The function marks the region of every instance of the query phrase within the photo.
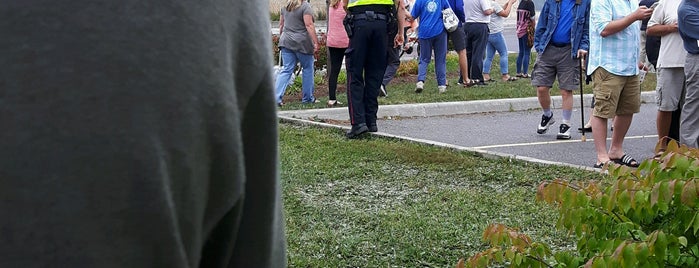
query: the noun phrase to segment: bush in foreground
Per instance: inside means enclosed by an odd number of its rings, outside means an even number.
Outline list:
[[[517,267],[620,267],[699,267],[699,248],[697,238],[699,227],[699,211],[697,207],[699,200],[699,149],[678,146],[673,140],[659,159],[645,161],[635,170],[626,167],[614,165],[607,166],[608,176],[601,181],[578,182],[559,180],[541,183],[537,192],[537,200],[556,205],[559,209],[558,226],[577,236],[577,250],[555,252],[546,244],[533,241],[526,235],[513,228],[498,224],[492,224],[484,231],[483,240],[490,244],[491,248],[473,255],[465,264],[462,259],[458,266],[483,267],[496,263]]]

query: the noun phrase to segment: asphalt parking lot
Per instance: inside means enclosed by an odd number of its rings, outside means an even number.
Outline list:
[[[463,150],[468,150],[499,157],[511,157],[533,162],[589,168],[597,161],[592,133],[586,133],[586,141],[583,142],[577,128],[581,126],[580,107],[574,107],[570,140],[557,140],[556,136],[561,118],[561,110],[555,108],[560,101],[560,97],[553,97],[553,103],[555,124],[544,134],[537,134],[536,127],[541,117],[541,111],[535,98],[494,100],[451,103],[438,103],[380,106],[379,111],[379,135],[383,135]],[[653,102],[655,92],[644,92],[642,96],[643,102],[640,113],[636,114],[624,141],[625,152],[639,161],[652,158],[657,139],[655,124],[656,106]],[[278,114],[284,119],[332,127],[348,128],[348,116],[347,107],[339,108],[291,111],[283,111]],[[331,119],[332,124],[319,123],[317,119]],[[585,108],[585,121],[589,118],[589,108]],[[610,144],[611,132],[608,132],[608,147]],[[589,103],[590,96],[585,96],[585,102]]]

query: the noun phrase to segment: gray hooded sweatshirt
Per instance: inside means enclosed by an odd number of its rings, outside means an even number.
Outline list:
[[[278,174],[277,121],[273,97],[271,48],[267,2],[259,0],[118,0],[0,0],[0,267],[285,267],[285,253]]]

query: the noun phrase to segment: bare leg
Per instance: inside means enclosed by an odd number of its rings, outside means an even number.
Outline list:
[[[592,115],[590,121],[593,129],[593,133],[595,149],[597,154],[597,159],[598,163],[605,163],[610,160],[607,150],[606,146],[607,132],[607,123],[608,119],[599,117]]]
[[[628,115],[617,115],[614,119],[613,125],[614,129],[612,134],[612,138],[610,148],[608,155],[611,158],[619,158],[624,155],[623,144],[624,139],[627,132],[632,122],[633,114]],[[595,129],[594,125],[592,129]]]
[[[459,59],[459,64],[462,76],[463,76],[463,80],[464,84],[468,84],[470,82],[468,70],[467,53],[466,48],[462,50],[458,51]]]
[[[538,100],[542,109],[550,109],[551,101],[551,97],[549,92],[550,88],[548,87],[537,87],[537,94]],[[572,105],[572,98],[571,100],[571,107]]]
[[[667,141],[666,136],[668,136],[670,131],[670,127],[672,122],[672,117],[673,111],[658,111],[657,116],[656,122],[656,126],[658,137],[660,144],[660,150],[663,151],[667,148]]]

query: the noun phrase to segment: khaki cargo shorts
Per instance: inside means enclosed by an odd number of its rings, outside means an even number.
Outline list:
[[[620,76],[611,73],[599,66],[593,73],[592,77],[594,85],[593,89],[593,93],[595,101],[595,106],[593,111],[593,115],[598,117],[610,119],[617,115],[628,115],[640,112],[641,103],[640,98],[640,84],[638,75],[630,76]]]

